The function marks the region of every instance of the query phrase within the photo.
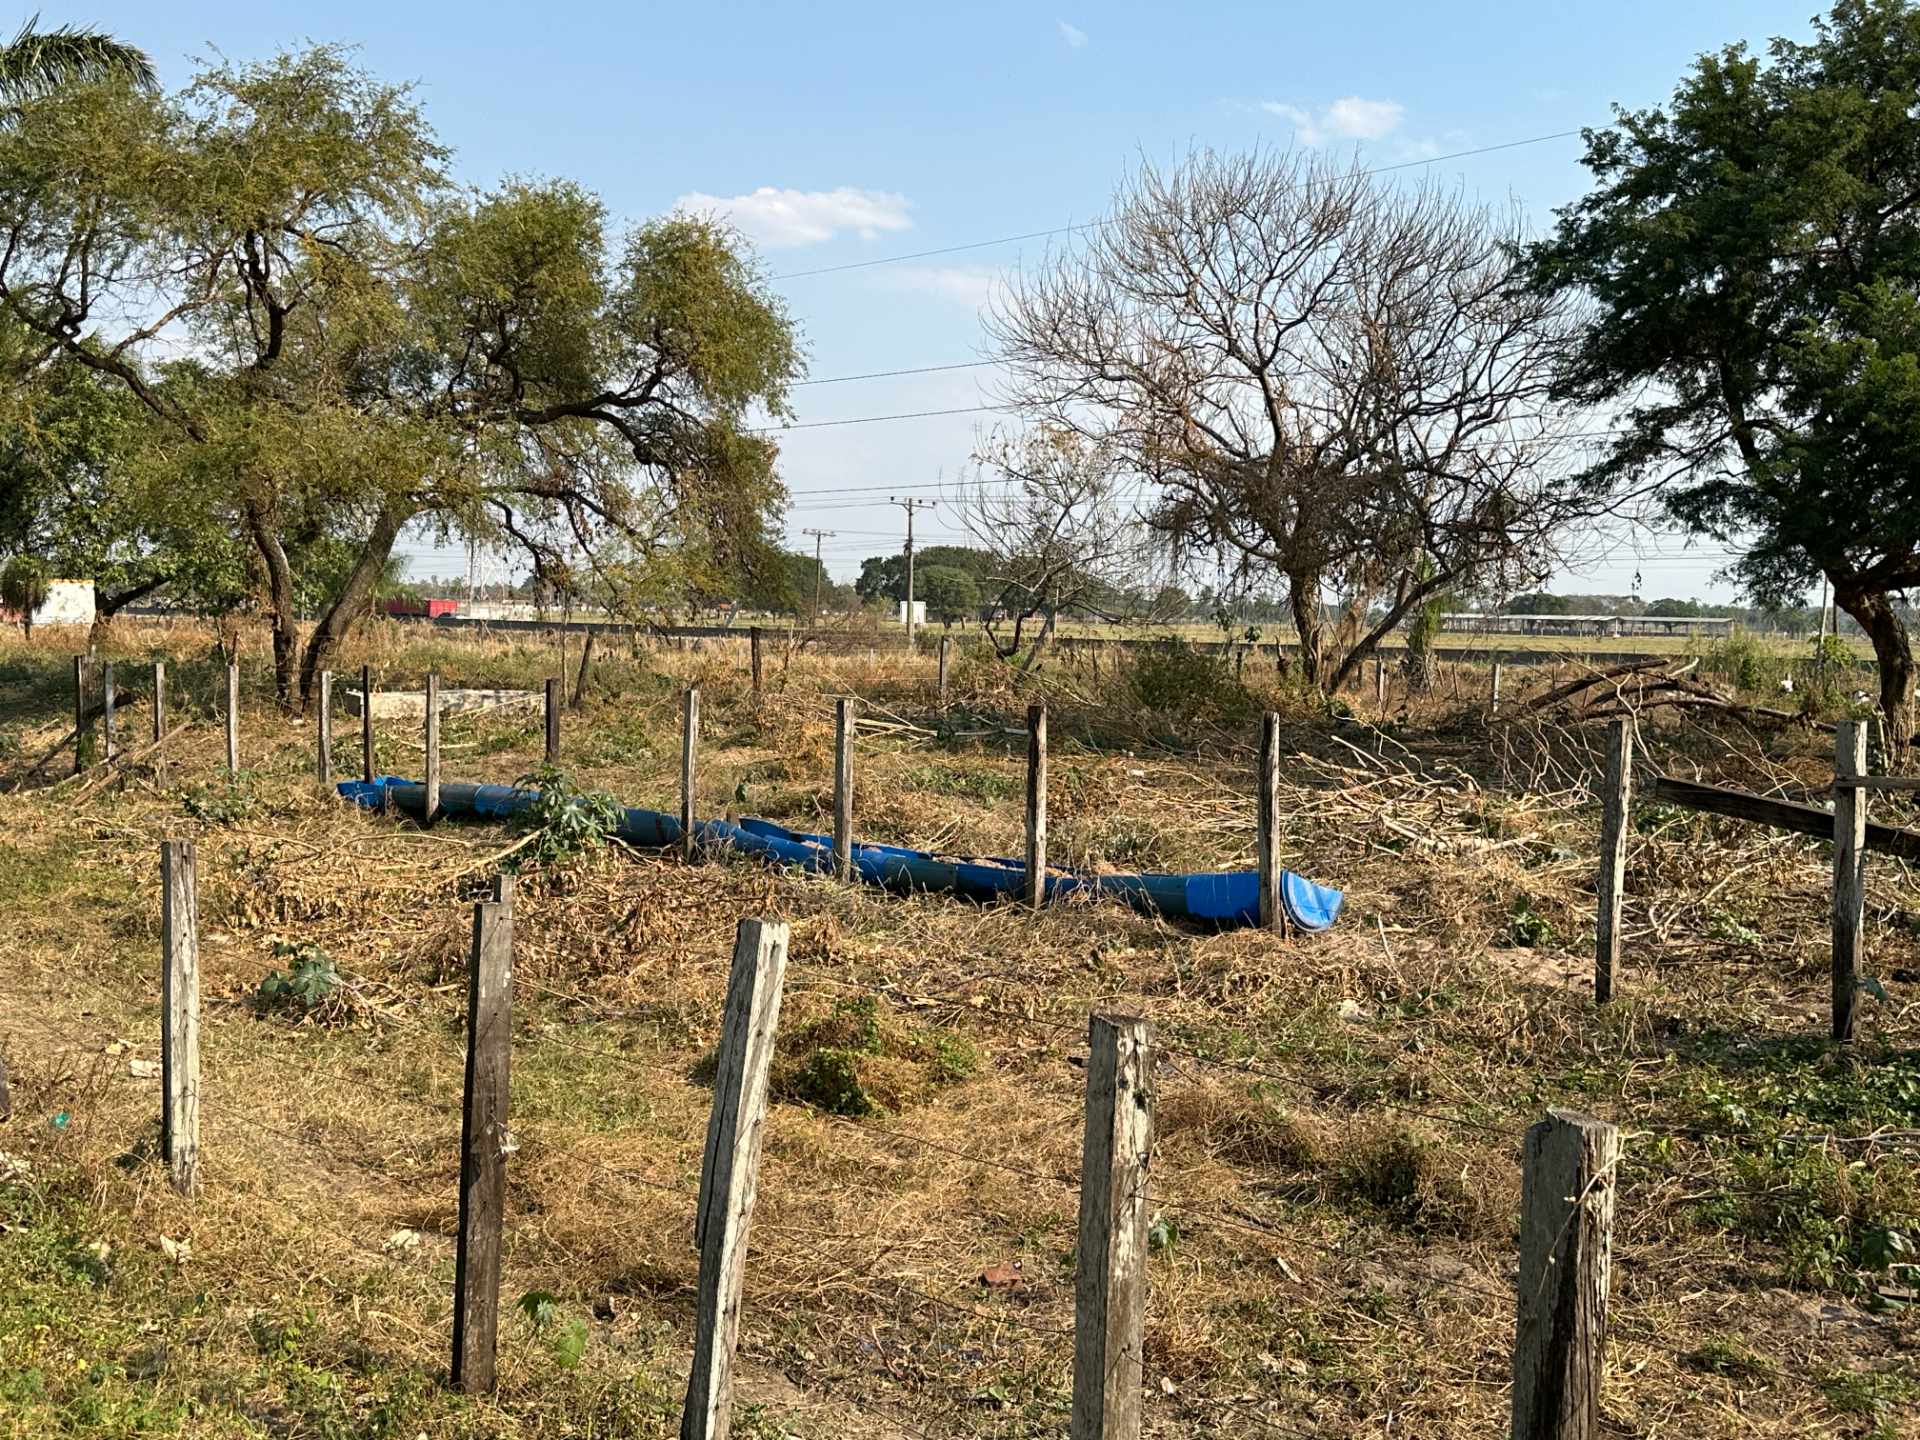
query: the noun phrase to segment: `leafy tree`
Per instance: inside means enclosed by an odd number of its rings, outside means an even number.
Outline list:
[[[1309,680],[1338,689],[1385,636],[1435,594],[1486,582],[1510,591],[1546,578],[1569,526],[1605,506],[1605,493],[1573,483],[1560,449],[1575,417],[1547,400],[1558,353],[1573,325],[1572,304],[1513,285],[1512,224],[1439,189],[1396,191],[1357,170],[1301,154],[1199,155],[1165,171],[1145,165],[1122,185],[1108,217],[1075,252],[1024,279],[989,320],[1018,410],[1102,445],[1145,489],[1146,520],[1194,571],[1226,567],[1236,593],[1284,587]]]
[[[44,562],[33,556],[15,555],[0,568],[0,605],[17,614],[24,634],[30,636],[34,614],[46,603],[50,593],[49,570]]]
[[[915,556],[916,589],[921,576],[931,567],[946,567],[961,570],[974,579],[977,585],[986,579],[993,565],[993,557],[987,549],[951,544],[937,544],[918,547]],[[869,557],[863,561],[860,574],[855,583],[856,593],[862,601],[876,597],[896,601],[905,599],[906,561],[903,551],[895,554]],[[915,596],[925,600],[925,593]]]
[[[0,312],[50,352],[123,388],[145,416],[144,476],[172,509],[243,537],[272,626],[279,695],[292,705],[370,604],[408,526],[520,547],[543,585],[625,604],[732,591],[774,552],[766,533],[782,499],[771,443],[746,423],[760,409],[781,416],[800,359],[790,323],[733,234],[706,220],[677,216],[616,233],[597,198],[569,182],[509,182],[478,196],[455,192],[444,177],[446,158],[406,89],[377,80],[329,46],[251,64],[214,63],[171,98],[111,84],[66,89],[23,106],[0,140]],[[310,606],[319,616],[303,646],[298,618]],[[196,342],[181,356],[173,335],[182,330]],[[140,293],[133,316],[114,297]]]
[[[210,609],[233,609],[246,601],[250,587],[247,549],[217,517],[177,505],[170,486],[143,463],[147,416],[137,399],[118,382],[68,360],[56,359],[10,395],[0,428],[0,553],[37,556],[53,574],[89,578],[96,583],[96,624],[170,586],[178,600]]]
[[[1881,703],[1896,736],[1913,733],[1916,669],[1897,598],[1920,580],[1920,238],[1920,10],[1904,0],[1840,0],[1806,44],[1776,38],[1763,60],[1739,44],[1700,58],[1664,108],[1618,112],[1614,126],[1586,133],[1593,191],[1561,212],[1555,234],[1528,252],[1534,285],[1543,294],[1583,293],[1595,308],[1559,393],[1598,404],[1628,401],[1624,429],[1588,473],[1597,485],[1625,479],[1663,485],[1667,509],[1692,532],[1748,548],[1730,568],[1762,606],[1796,604],[1825,575],[1837,602],[1867,632],[1879,661]]]
[[[916,586],[930,616],[947,626],[976,612],[980,603],[979,588],[973,576],[965,570],[949,565],[932,565],[916,573]]]
[[[48,30],[38,29],[38,16],[28,19],[12,41],[0,47],[0,101],[18,105],[71,86],[103,82],[122,82],[147,91],[157,87],[157,78],[147,54],[96,29],[67,25]]]

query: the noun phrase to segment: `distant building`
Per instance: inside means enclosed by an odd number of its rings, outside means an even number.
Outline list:
[[[1640,615],[1556,614],[1504,614],[1460,613],[1442,615],[1441,630],[1451,633],[1542,636],[1599,636],[1613,638],[1629,636],[1726,637],[1732,633],[1733,620],[1724,618]]]
[[[96,595],[94,582],[90,580],[55,579],[49,582],[47,600],[32,616],[34,627],[51,626],[91,626],[96,618]],[[17,613],[0,607],[0,621],[17,625],[20,618]]]
[[[926,603],[923,599],[911,602],[913,612],[911,622],[917,626],[926,624]],[[903,601],[898,602],[897,615],[898,621],[903,624],[909,623],[908,606],[909,602]]]

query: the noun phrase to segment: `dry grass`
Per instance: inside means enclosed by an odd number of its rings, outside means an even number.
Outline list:
[[[567,1370],[522,1316],[504,1318],[502,1393],[481,1404],[445,1395],[466,914],[513,837],[477,824],[425,832],[337,805],[313,785],[308,731],[250,694],[241,781],[223,782],[214,728],[195,723],[147,766],[0,797],[0,1025],[15,1096],[0,1148],[33,1168],[1,1195],[0,1331],[0,1433],[668,1435],[676,1429],[697,1262],[689,1237],[728,952],[741,915],[792,921],[782,1094],[770,1115],[742,1338],[745,1435],[1047,1435],[1065,1427],[1086,1012],[1111,1007],[1149,1015],[1162,1042],[1146,1375],[1151,1434],[1486,1435],[1504,1426],[1520,1132],[1550,1103],[1597,1109],[1634,1131],[1622,1180],[1607,1417],[1620,1434],[1912,1434],[1914,1321],[1869,1309],[1862,1234],[1919,1222],[1912,1153],[1853,1138],[1920,1105],[1886,1079],[1915,1074],[1912,891],[1903,869],[1875,863],[1868,949],[1890,999],[1865,1001],[1859,1059],[1824,1054],[1826,865],[1816,845],[1645,809],[1631,851],[1628,972],[1619,1004],[1596,1016],[1586,984],[1595,817],[1582,787],[1592,740],[1577,723],[1486,729],[1469,706],[1485,675],[1450,669],[1437,697],[1338,722],[1247,669],[1253,700],[1290,716],[1286,850],[1301,871],[1348,891],[1341,924],[1321,938],[1194,932],[1096,903],[1032,914],[615,850],[523,877],[517,909],[513,1134],[505,1299],[550,1290],[590,1334],[584,1363]],[[997,667],[966,659],[942,715],[924,662],[776,655],[756,704],[736,646],[610,649],[565,735],[569,771],[635,805],[673,802],[679,686],[699,682],[706,700],[700,807],[823,825],[831,796],[830,695],[856,692],[883,726],[861,740],[860,833],[965,853],[1018,853],[1020,710],[1037,689],[1054,704],[1054,852],[1073,863],[1182,870],[1251,863],[1251,752],[1242,729],[1204,726],[1181,748],[1106,675],[1058,667],[1019,688]],[[128,1065],[155,1056],[158,839],[199,841],[206,1008],[204,1189],[184,1202],[152,1163],[156,1088]],[[1789,792],[1820,783],[1820,739],[1649,721],[1644,736],[1665,765]],[[381,625],[341,665],[375,664],[397,686],[438,665],[452,682],[532,683],[556,658],[533,642],[439,638]],[[28,758],[57,741],[70,711],[56,641],[1,650],[0,728]],[[449,775],[510,780],[536,764],[540,737],[526,716],[449,720]],[[350,982],[325,1023],[255,1006],[277,946],[318,946]],[[171,655],[177,717],[211,715],[210,633],[124,634],[120,656]],[[848,1052],[875,1114],[833,1115],[803,1081],[821,1051]],[[382,732],[381,769],[417,774],[415,736]],[[1839,1130],[1827,1143],[1784,1142],[1784,1129]],[[984,1286],[986,1269],[1017,1264],[1017,1284]]]

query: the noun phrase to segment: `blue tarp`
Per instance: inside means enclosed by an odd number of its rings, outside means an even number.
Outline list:
[[[1045,896],[1049,902],[1084,890],[1114,896],[1145,912],[1237,925],[1258,923],[1258,872],[1244,871],[1189,874],[1102,874],[1059,869],[1046,875]],[[981,901],[1018,896],[1025,891],[1025,862],[1000,858],[947,858],[901,847],[855,842],[852,847],[853,866],[863,879],[897,890],[942,891]],[[731,848],[808,871],[825,872],[832,868],[831,837],[792,830],[763,819],[695,821],[695,839],[705,848]],[[538,791],[498,785],[448,784],[441,788],[442,813],[506,819],[534,802]],[[1344,896],[1289,871],[1282,873],[1281,896],[1288,920],[1302,931],[1323,931],[1336,920]],[[399,777],[340,783],[339,794],[368,808],[393,807],[416,816],[424,813],[425,786]],[[681,844],[681,826],[677,815],[628,807],[616,833],[634,846],[669,848]]]

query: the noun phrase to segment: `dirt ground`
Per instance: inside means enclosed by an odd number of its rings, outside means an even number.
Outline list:
[[[70,637],[0,640],[0,1029],[12,1099],[0,1132],[0,1436],[663,1436],[678,1433],[698,1263],[691,1232],[729,951],[742,916],[784,917],[793,937],[742,1319],[738,1434],[761,1437],[1061,1435],[1067,1426],[1088,1013],[1139,1013],[1154,1026],[1156,1130],[1144,1387],[1150,1436],[1487,1436],[1508,1424],[1521,1135],[1552,1105],[1591,1111],[1623,1127],[1604,1409],[1606,1434],[1650,1437],[1920,1436],[1920,1329],[1908,1307],[1920,1221],[1920,930],[1907,866],[1872,860],[1859,1040],[1829,1045],[1829,847],[1659,805],[1638,804],[1630,837],[1625,970],[1611,1006],[1593,1005],[1591,963],[1601,721],[1582,709],[1527,710],[1554,667],[1509,676],[1501,716],[1484,715],[1485,671],[1444,669],[1435,697],[1312,701],[1271,675],[1178,656],[1103,674],[1058,661],[1021,680],[983,654],[963,653],[942,706],[929,660],[769,653],[764,695],[749,692],[741,647],[603,646],[562,734],[567,783],[652,809],[677,807],[680,690],[698,684],[705,714],[697,810],[830,827],[833,697],[860,696],[856,834],[960,855],[1021,853],[1025,705],[1051,706],[1051,856],[1057,865],[1182,872],[1251,866],[1258,715],[1282,713],[1284,861],[1347,896],[1338,924],[1322,936],[1198,928],[1092,901],[1033,911],[863,889],[724,856],[702,862],[455,821],[430,830],[343,804],[315,781],[312,718],[282,714],[249,636],[239,775],[225,775],[212,631],[125,627],[101,651],[116,662],[124,763],[74,776],[70,751],[33,770],[72,726]],[[498,1395],[469,1401],[446,1388],[471,906],[503,866],[517,869],[509,1183]],[[175,1196],[158,1161],[159,842],[196,841],[203,962],[203,1153],[198,1194]],[[1829,734],[1651,707],[1638,717],[1645,767],[1805,799],[1831,783]],[[579,650],[376,626],[339,665],[380,685],[536,686]],[[446,778],[510,782],[539,768],[538,714],[449,717]],[[377,769],[417,776],[422,737],[397,721],[377,734]],[[147,664],[166,658],[172,737],[148,751]],[[334,747],[338,779],[360,770],[342,679]],[[1602,710],[1643,698],[1613,685],[1589,698]],[[1874,796],[1875,817],[1901,824],[1904,801]]]

